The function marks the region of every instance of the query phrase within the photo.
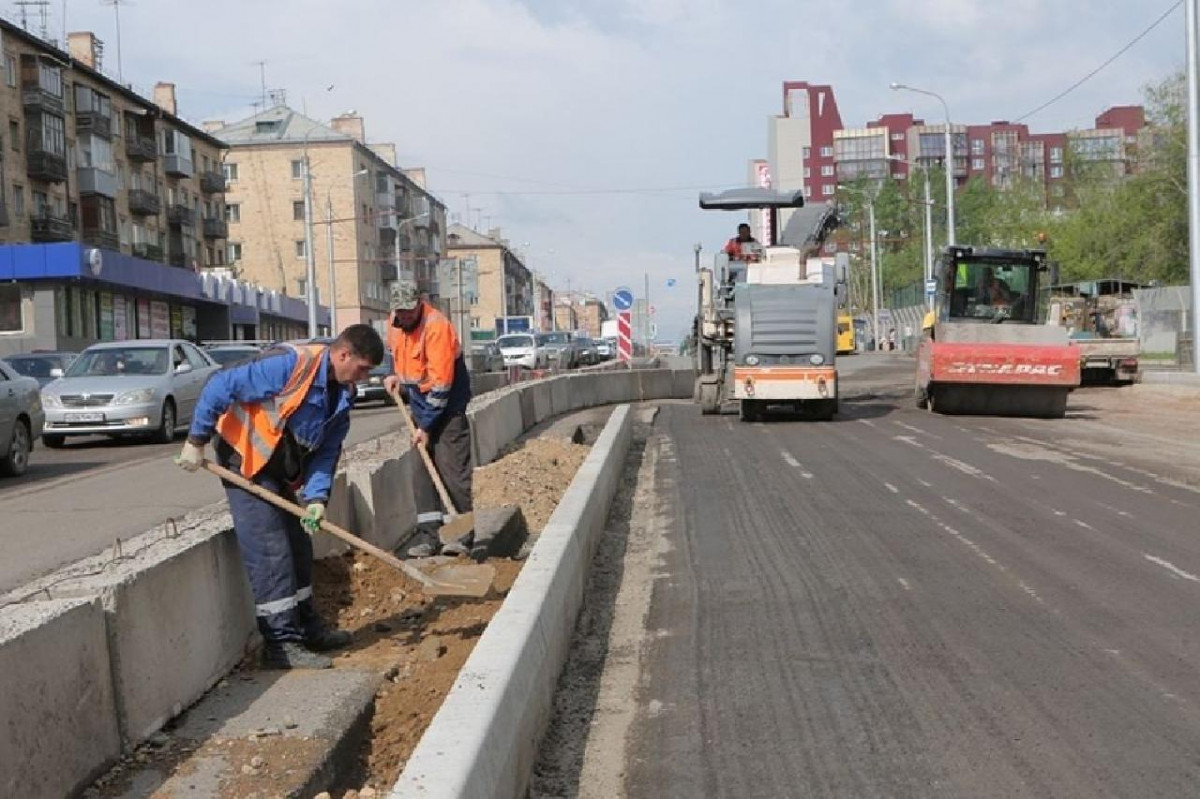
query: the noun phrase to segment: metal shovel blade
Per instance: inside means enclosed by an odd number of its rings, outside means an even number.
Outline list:
[[[438,531],[439,537],[443,544],[450,544],[456,542],[474,529],[474,516],[472,511],[461,515],[453,516],[440,527]]]
[[[462,596],[479,598],[487,595],[493,583],[496,573],[494,566],[487,564],[462,564],[448,563],[421,570],[435,581],[425,586],[423,592],[431,596]]]

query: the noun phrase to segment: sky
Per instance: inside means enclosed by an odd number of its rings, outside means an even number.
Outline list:
[[[888,90],[892,80],[935,91],[945,97],[955,123],[1016,120],[1064,90],[1116,53],[1175,4],[1175,0],[1006,0],[756,0],[205,0],[136,0],[120,4],[122,78],[146,95],[157,80],[176,82],[181,116],[193,122],[248,117],[262,92],[261,61],[268,90],[286,90],[288,104],[322,121],[352,109],[365,117],[368,141],[395,142],[401,167],[426,167],[430,188],[460,220],[482,228],[497,227],[555,289],[587,289],[602,297],[621,285],[641,296],[648,281],[660,339],[679,340],[694,314],[694,244],[701,244],[706,261],[733,232],[740,215],[698,210],[697,193],[745,184],[748,159],[765,156],[768,118],[781,113],[783,80],[832,84],[845,126],[857,128],[885,113],[908,111],[936,121],[942,108],[931,98]],[[1025,121],[1037,133],[1089,127],[1108,106],[1142,103],[1144,89],[1182,68],[1185,59],[1182,3],[1153,31],[1084,85]],[[51,0],[48,31],[91,30],[105,42],[104,72],[117,76],[115,9],[101,0]],[[6,2],[0,12],[16,21],[16,9]]]

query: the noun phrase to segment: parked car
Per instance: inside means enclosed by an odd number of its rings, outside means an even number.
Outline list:
[[[487,373],[504,371],[505,365],[503,354],[495,341],[481,341],[472,343],[470,351],[470,361],[469,366],[471,371]]]
[[[0,475],[19,476],[26,471],[35,441],[42,431],[44,422],[44,413],[37,378],[21,375],[8,363],[0,360]]]
[[[21,376],[34,378],[40,386],[44,386],[62,375],[78,354],[69,352],[35,352],[7,356],[3,359]]]
[[[579,366],[579,352],[570,333],[560,332],[537,333],[537,340],[539,348],[550,366],[556,366],[561,369],[570,369]]]
[[[149,434],[156,442],[167,443],[173,440],[176,430],[189,424],[200,393],[208,377],[220,367],[199,348],[185,340],[167,339],[105,342],[86,348],[71,365],[64,376],[43,389],[42,400],[46,413],[46,422],[42,438],[47,447],[62,447],[67,436]]]
[[[545,361],[544,356],[540,354],[535,336],[529,333],[511,334],[499,337],[496,342],[504,357],[504,363],[506,367],[517,366],[529,369],[538,369],[543,367]]]
[[[391,352],[385,350],[384,358],[379,365],[371,369],[366,379],[356,383],[355,405],[366,402],[381,401],[388,405],[395,403],[387,393],[383,384],[384,378],[394,372],[393,357]]]
[[[251,345],[220,345],[207,348],[203,351],[219,365],[224,366],[247,360],[262,354],[263,348]]]

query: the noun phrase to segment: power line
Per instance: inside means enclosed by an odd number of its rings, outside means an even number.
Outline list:
[[[1169,15],[1183,4],[1183,0],[1178,0],[1149,26],[1114,54],[1085,76],[1062,92],[1036,108],[1015,119],[1014,122],[1020,122],[1040,112],[1072,92],[1084,83],[1092,78],[1139,42],[1165,20]]]
[[[691,186],[596,189],[562,190],[558,191],[513,191],[499,190],[489,191],[476,189],[468,190],[444,189],[441,194],[481,195],[532,196],[606,195],[621,194],[644,194],[707,190],[723,187],[727,184],[711,184]]]

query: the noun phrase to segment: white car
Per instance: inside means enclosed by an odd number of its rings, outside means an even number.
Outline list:
[[[61,377],[42,389],[42,402],[47,416],[41,439],[50,448],[62,447],[66,436],[142,434],[150,436],[159,443],[171,443],[179,427],[189,425],[201,391],[208,377],[220,367],[200,349],[186,340],[148,339],[99,343],[84,350]]]
[[[503,356],[505,368],[516,366],[532,370],[542,368],[543,364],[543,351],[539,349],[535,336],[527,333],[510,334],[499,337],[496,342]]]

